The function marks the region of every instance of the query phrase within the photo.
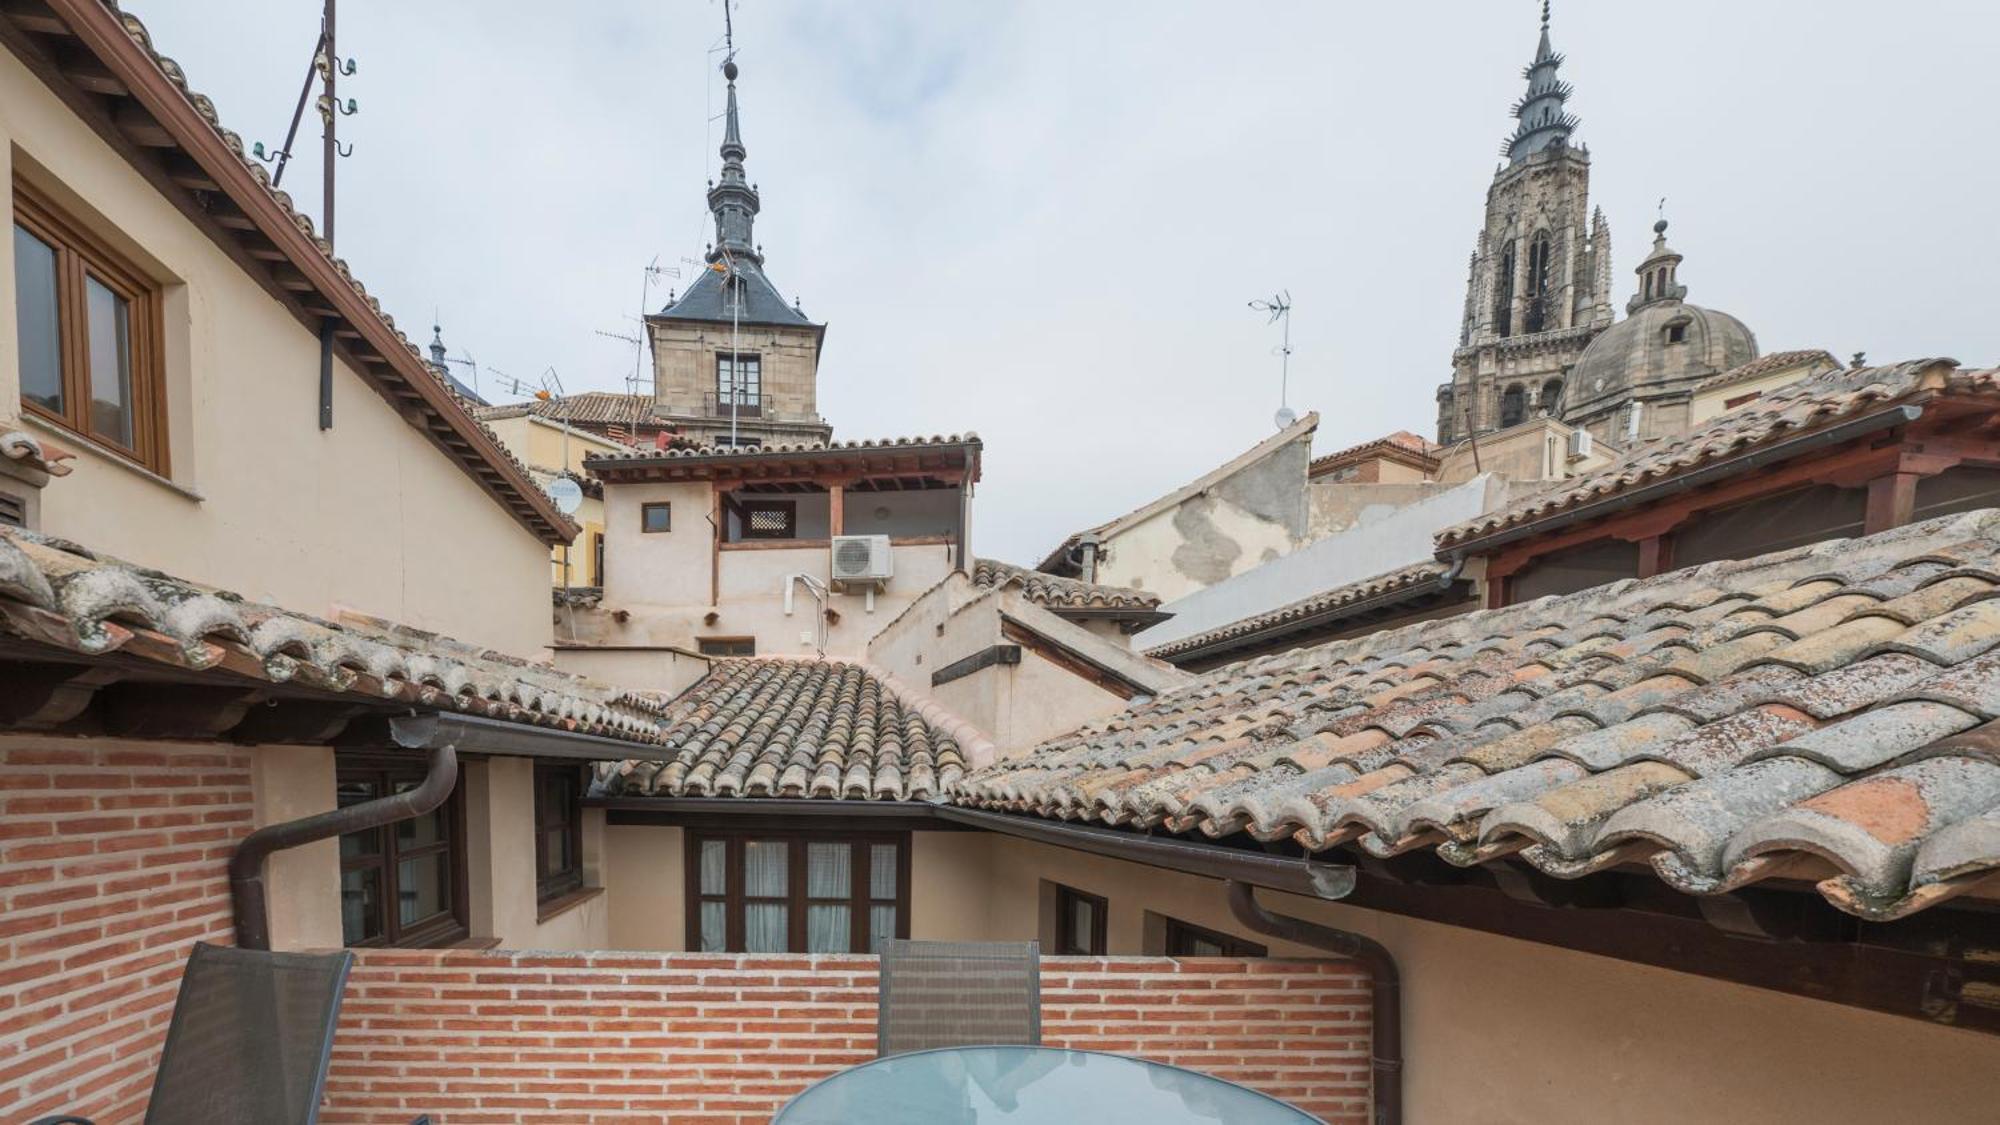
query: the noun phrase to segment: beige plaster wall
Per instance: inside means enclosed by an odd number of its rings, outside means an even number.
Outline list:
[[[272,949],[330,949],[342,946],[339,892],[339,840],[329,839],[274,853],[267,861],[265,876]],[[259,746],[250,758],[255,825],[259,827],[293,820],[334,808],[336,788],[334,751],[329,747]]]
[[[582,474],[582,461],[588,456],[621,451],[626,447],[586,431],[572,428],[566,434],[562,425],[531,415],[490,420],[487,425],[508,449],[528,467],[537,484],[545,488],[565,469],[572,474]],[[582,528],[574,542],[551,548],[551,581],[558,586],[596,586],[601,584],[591,547],[594,537],[605,532],[603,499],[586,495],[571,518]]]
[[[675,695],[698,681],[711,668],[711,659],[686,651],[661,648],[557,648],[553,654],[556,668],[630,690],[663,692]],[[561,619],[568,611],[559,611],[558,634],[563,637],[565,629]]]
[[[963,573],[954,573],[915,601],[866,646],[869,661],[921,691],[986,734],[1002,755],[1025,751],[1046,738],[1124,709],[1127,701],[1024,647],[1018,665],[994,665],[934,686],[930,678],[938,670],[1003,642],[1001,614],[1005,612],[1072,639],[1079,650],[1115,667],[1143,661],[1123,644],[1059,619],[1022,599],[1016,591],[979,590]]]
[[[1284,895],[1264,895],[1266,906],[1368,934],[1391,947],[1404,975],[1408,1121],[1524,1123],[1725,1121],[1819,1125],[1834,1121],[1987,1122],[2000,1098],[2000,1042],[1990,1036],[1405,918]],[[1260,941],[1275,955],[1309,955],[1313,950],[1250,935],[1230,918],[1221,883],[1016,840],[990,837],[983,856],[967,842],[938,843],[942,833],[916,835],[914,893],[954,897],[956,881],[976,878],[988,891],[985,936],[1021,941],[1039,936],[1042,879],[1108,897],[1110,953],[1143,953],[1148,910]],[[961,936],[968,925],[941,918],[942,935]]]
[[[544,922],[538,920],[533,790],[534,761],[522,758],[494,758],[466,763],[461,783],[465,790],[470,929],[474,937],[497,939],[502,948],[564,950],[603,948],[607,945],[608,894],[600,894],[567,909]],[[602,886],[603,813],[592,809],[585,817],[583,836],[585,886]]]
[[[1579,459],[1568,458],[1568,436],[1574,428],[1552,418],[1538,418],[1501,432],[1483,435],[1478,439],[1476,459],[1471,441],[1462,441],[1442,454],[1437,480],[1450,484],[1462,483],[1483,472],[1494,473],[1515,481],[1540,481],[1580,475],[1611,463],[1619,456],[1622,443],[1612,443],[1599,434],[1591,454]]]
[[[42,528],[104,552],[295,609],[333,618],[342,606],[530,657],[548,644],[548,549],[344,365],[336,365],[332,430],[318,430],[318,336],[291,315],[67,109],[8,52],[0,51],[0,184],[18,170],[57,197],[71,217],[112,243],[164,286],[172,480],[160,480],[61,431],[26,427],[78,452],[72,475],[52,481],[43,494]],[[0,425],[14,426],[20,403],[12,238],[0,242]]]
[[[686,948],[685,876],[682,828],[656,825],[608,825],[604,831],[605,846],[603,876],[609,906],[607,932],[608,949],[681,951]]]
[[[1807,362],[1770,372],[1758,378],[1734,383],[1711,390],[1697,389],[1690,400],[1689,421],[1692,426],[1699,426],[1727,411],[1725,403],[1752,394],[1766,394],[1805,377],[1831,369],[1831,365],[1821,362]]]
[[[1322,478],[1311,482],[1308,487],[1309,511],[1309,539],[1317,540],[1352,527],[1364,518],[1418,503],[1449,491],[1457,485],[1427,481],[1380,483],[1337,482]]]

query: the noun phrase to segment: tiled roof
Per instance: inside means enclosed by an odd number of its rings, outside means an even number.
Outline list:
[[[1715,462],[1901,404],[1920,402],[1940,393],[1993,395],[2000,392],[2000,370],[1964,370],[1948,359],[1926,359],[1891,366],[1830,371],[1775,389],[1751,405],[1720,415],[1698,431],[1645,444],[1603,468],[1555,484],[1469,522],[1444,529],[1436,539],[1442,550],[1509,529],[1546,520],[1554,527],[1580,506],[1686,473]]]
[[[37,437],[19,430],[0,431],[0,456],[53,476],[65,476],[73,470],[64,462],[75,456],[65,451],[58,451],[46,445]]]
[[[654,416],[654,396],[611,392],[591,391],[543,400],[539,399],[477,408],[473,413],[482,420],[496,420],[530,415],[559,422],[565,418],[577,425],[642,425],[665,426],[665,420]]]
[[[524,465],[471,412],[472,407],[432,365],[352,273],[347,263],[334,255],[331,244],[317,235],[312,219],[294,207],[289,194],[272,186],[268,170],[248,154],[239,135],[222,125],[212,100],[192,89],[180,64],[155,50],[149,32],[139,18],[120,9],[113,0],[104,0],[104,9],[139,50],[239,166],[225,176],[217,173],[219,193],[241,199],[246,191],[271,204],[305,237],[297,247],[274,235],[273,241],[309,274],[329,266],[339,284],[351,290],[366,315],[395,345],[384,349],[382,369],[362,371],[397,411],[417,411],[435,424],[418,426],[546,543],[571,541],[579,530],[535,484]],[[350,318],[349,322],[365,339],[368,326]],[[394,393],[397,386],[408,387],[415,399]],[[329,293],[326,298],[337,310],[343,299]]]
[[[98,554],[67,540],[0,526],[0,634],[85,657],[119,655],[191,672],[216,672],[378,702],[447,710],[637,742],[658,740],[657,708],[604,685],[391,622],[366,630],[295,613]]]
[[[1812,365],[1834,368],[1841,366],[1832,354],[1822,349],[1805,349],[1770,353],[1705,379],[1696,387],[1699,392],[1750,380],[1775,372],[1797,367]]]
[[[1399,592],[1438,588],[1439,581],[1448,571],[1446,564],[1425,562],[1348,584],[1295,601],[1279,608],[1145,650],[1146,655],[1163,659],[1212,646],[1221,641],[1264,632],[1331,611]]]
[[[977,558],[971,577],[977,587],[1003,587],[1016,584],[1028,600],[1054,610],[1157,610],[1161,598],[1150,593],[1130,588],[1098,584],[1042,573],[995,560]]]
[[[667,449],[644,447],[622,452],[591,456],[586,463],[616,463],[634,461],[672,461],[713,459],[744,460],[759,457],[821,453],[844,455],[937,448],[978,447],[981,443],[976,433],[969,431],[964,434],[939,435],[832,442],[771,443],[757,446],[703,446]]]
[[[1811,879],[1835,906],[1866,919],[1891,919],[1995,881],[2000,851],[2000,514],[1992,509],[1741,561],[1720,563],[1245,661],[965,778],[957,798],[965,803],[1143,828],[1295,841],[1314,852],[1346,844],[1381,858],[1423,847],[1460,866],[1515,858],[1565,879],[1644,860],[1679,890],[1714,894],[1766,879]]]
[[[930,800],[955,784],[967,765],[966,755],[951,732],[873,671],[857,664],[824,660],[754,658],[718,661],[708,675],[668,705],[661,757],[600,765],[595,791],[602,795],[896,799]]]
[[[1322,472],[1346,463],[1363,460],[1374,454],[1388,454],[1404,460],[1418,459],[1434,463],[1442,447],[1408,431],[1399,430],[1386,436],[1345,448],[1315,459],[1310,464],[1312,472]]]
[[[1071,535],[1046,555],[1038,568],[1046,572],[1061,565],[1086,536],[1108,537],[1207,490],[1297,440],[1308,438],[1316,431],[1319,420],[1318,412],[1310,412],[1237,456],[1179,487],[1113,519]]]

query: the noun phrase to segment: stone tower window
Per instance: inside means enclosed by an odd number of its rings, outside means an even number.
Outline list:
[[[1546,296],[1550,272],[1551,240],[1547,230],[1535,234],[1529,245],[1526,293],[1528,300],[1524,318],[1524,331],[1530,333],[1542,331],[1546,326],[1547,301]]]
[[[1539,402],[1544,413],[1553,415],[1560,400],[1563,388],[1563,383],[1561,379],[1550,379],[1542,385]]]
[[[1501,397],[1500,427],[1505,428],[1520,424],[1526,419],[1525,390],[1520,384],[1514,384],[1506,388]]]
[[[1510,244],[1502,254],[1498,267],[1496,279],[1495,319],[1497,334],[1503,338],[1512,335],[1512,310],[1515,280],[1515,257],[1513,248]]]

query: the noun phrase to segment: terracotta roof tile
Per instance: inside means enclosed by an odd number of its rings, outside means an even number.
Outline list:
[[[1130,588],[1099,584],[1042,573],[995,560],[977,558],[971,577],[975,586],[998,588],[1016,584],[1028,600],[1059,612],[1066,610],[1157,610],[1161,600],[1157,595]]]
[[[0,634],[90,658],[112,654],[195,672],[219,671],[269,682],[349,695],[363,701],[397,703],[640,742],[658,739],[657,707],[602,684],[407,627],[365,629],[324,621],[100,555],[72,542],[0,526]]]
[[[1201,675],[1185,686],[966,776],[954,798],[970,805],[1133,827],[1296,842],[1313,851],[1348,846],[1378,857],[1429,848],[1451,863],[1523,862],[1565,878],[1644,859],[1673,887],[1708,894],[1771,878],[1809,874],[1829,902],[1867,919],[1891,919],[2000,880],[2000,602],[1986,583],[2000,563],[2000,510],[1934,520],[1874,536],[1813,545],[1251,659]]]
[[[564,396],[474,408],[474,415],[484,421],[529,416],[558,420],[566,419],[574,424],[591,426],[602,425],[666,426],[668,421],[654,414],[655,398],[651,395],[625,394],[612,392],[590,391]]]
[[[53,476],[67,476],[73,469],[64,462],[73,458],[74,454],[50,446],[35,436],[19,430],[0,431],[0,456]]]
[[[957,738],[872,670],[847,662],[797,659],[744,659],[719,661],[710,673],[666,706],[659,756],[599,765],[595,792],[615,796],[685,796],[924,800],[940,795],[956,783],[968,762]]]
[[[2000,395],[2000,369],[1964,370],[1948,359],[1924,359],[1892,366],[1828,371],[1779,388],[1746,407],[1723,414],[1696,431],[1642,445],[1607,467],[1553,484],[1474,520],[1442,530],[1436,539],[1440,550],[1465,546],[1499,533],[1533,524],[1554,527],[1579,517],[1578,510],[1594,502],[1689,473],[1712,463],[1840,423],[1943,393],[1988,396]]]

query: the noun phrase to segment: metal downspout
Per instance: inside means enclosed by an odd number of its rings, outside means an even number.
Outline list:
[[[1374,1125],[1400,1125],[1402,1118],[1402,1074],[1403,1064],[1399,971],[1391,951],[1371,938],[1296,917],[1271,913],[1256,901],[1254,886],[1234,880],[1226,881],[1231,912],[1239,923],[1256,933],[1328,951],[1357,962],[1370,974],[1373,1003],[1371,1084]]]
[[[449,744],[430,750],[427,775],[416,788],[382,798],[260,828],[244,839],[231,857],[229,871],[237,947],[267,951],[270,947],[268,907],[264,878],[265,861],[271,853],[352,832],[381,827],[420,816],[438,807],[452,792],[458,773],[455,749]]]

